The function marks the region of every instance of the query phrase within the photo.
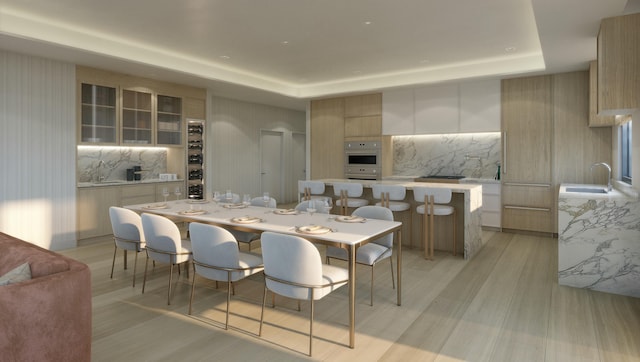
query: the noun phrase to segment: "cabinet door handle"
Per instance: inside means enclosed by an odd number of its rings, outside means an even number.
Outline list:
[[[504,208],[507,209],[525,210],[532,211],[540,211],[549,212],[552,211],[548,208],[527,207],[521,206],[515,206],[505,205]]]
[[[546,184],[526,183],[519,183],[509,182],[505,182],[504,185],[509,186],[518,186],[531,187],[535,187],[548,188],[552,186],[550,184]]]
[[[507,133],[505,130],[503,133],[503,158],[502,173],[506,175],[507,173]]]

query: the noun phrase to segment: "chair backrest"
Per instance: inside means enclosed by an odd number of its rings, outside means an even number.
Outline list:
[[[261,244],[265,275],[287,282],[308,285],[323,285],[322,261],[319,251],[312,243],[305,239],[294,235],[289,235],[270,232],[264,232],[261,237]],[[311,292],[308,288],[282,283],[266,278],[265,281],[268,288],[276,293],[290,298],[306,300],[311,299]],[[319,299],[317,295],[314,299]]]
[[[144,246],[145,239],[141,219],[137,213],[131,210],[113,206],[109,208],[109,213],[115,242],[117,246],[124,249],[140,251]],[[133,243],[127,242],[127,240],[133,241]],[[135,241],[140,241],[140,243],[136,243]]]
[[[308,188],[311,194],[314,195],[320,195],[324,193],[325,191],[325,183],[321,181],[302,180],[298,180],[298,192],[302,194],[306,193],[305,192],[305,189]]]
[[[439,204],[446,204],[450,202],[452,197],[452,193],[451,189],[445,188],[418,187],[417,187],[413,188],[414,199],[415,201],[424,203],[425,199],[425,196],[430,195],[428,196],[434,195],[434,203]]]
[[[389,200],[393,200],[397,201],[400,200],[404,200],[406,196],[406,190],[405,186],[399,185],[393,185],[373,184],[372,189],[372,193],[374,198],[378,199],[382,199],[382,193],[387,193],[388,191],[389,196]]]
[[[212,225],[197,223],[190,223],[189,228],[193,259],[196,262],[222,268],[230,268],[237,269],[240,267],[239,262],[239,251],[238,244],[234,236],[227,229]],[[227,281],[228,275],[227,271],[207,268],[194,263],[197,273],[214,280]]]
[[[363,192],[363,187],[361,183],[357,183],[334,183],[333,186],[335,196],[341,196],[341,191],[345,190],[347,193],[347,197],[358,197],[362,196]]]
[[[255,197],[251,199],[251,204],[252,206],[256,206],[265,207],[264,201],[263,197]],[[267,207],[272,208],[276,208],[277,206],[277,202],[274,198],[270,198],[270,200],[267,206]]]
[[[168,218],[158,215],[143,213],[141,217],[149,257],[160,262],[168,263],[172,262],[176,259],[166,254],[153,252],[151,249],[172,253],[182,250],[182,241],[180,232],[176,224]]]
[[[364,206],[356,209],[352,214],[353,215],[362,217],[370,219],[374,219],[392,221],[394,220],[393,212],[389,209],[385,207],[379,206]],[[391,233],[373,241],[374,243],[390,248],[393,246],[393,233]]]
[[[311,202],[315,205],[316,213],[328,214],[331,210],[325,210],[325,204],[324,199],[313,199],[306,201],[302,201],[296,205],[295,210],[300,211],[306,212],[308,208],[309,204],[309,202]]]

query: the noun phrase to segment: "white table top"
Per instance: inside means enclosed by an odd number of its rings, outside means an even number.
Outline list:
[[[336,221],[334,215],[316,213],[312,216],[306,213],[291,215],[280,215],[272,212],[277,209],[254,206],[238,209],[227,209],[212,202],[204,203],[191,203],[187,200],[168,201],[165,208],[160,209],[148,207],[163,204],[159,203],[129,205],[124,207],[141,213],[146,212],[166,216],[171,218],[189,222],[200,222],[214,224],[221,226],[230,226],[238,230],[254,232],[268,231],[300,236],[312,240],[330,244],[359,245],[364,244],[376,238],[400,228],[402,222],[368,219],[363,223],[350,223]],[[331,228],[332,232],[321,234],[308,234],[296,232],[295,227],[306,226],[309,225],[319,225]],[[231,218],[248,216],[262,218],[261,222],[246,224],[234,223]],[[191,206],[197,206],[207,213],[200,215],[185,215],[180,213],[189,210]]]

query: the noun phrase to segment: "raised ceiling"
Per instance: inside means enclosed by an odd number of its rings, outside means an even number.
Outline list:
[[[128,73],[207,87],[214,93],[242,99],[255,97],[257,101],[302,109],[305,99],[473,78],[502,77],[515,74],[559,72],[586,68],[589,61],[596,58],[596,36],[601,18],[623,14],[627,0],[339,0],[173,0],[0,0],[0,48]]]

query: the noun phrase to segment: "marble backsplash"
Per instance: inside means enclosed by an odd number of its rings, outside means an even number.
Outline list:
[[[141,166],[142,171],[141,176],[141,180],[157,179],[160,173],[166,173],[167,167],[167,149],[157,148],[107,147],[78,147],[77,164],[78,182],[94,182],[99,180],[100,176],[107,181],[126,180],[126,170],[135,166]],[[100,161],[104,161],[104,165],[100,165]]]
[[[448,175],[461,175],[466,177],[492,179],[496,176],[497,168],[500,162],[500,139],[501,135],[498,131],[488,133],[460,134],[425,135],[417,136],[394,136],[393,141],[394,160],[393,165],[393,174],[399,176]]]

